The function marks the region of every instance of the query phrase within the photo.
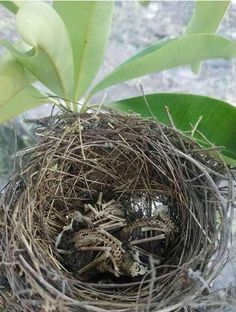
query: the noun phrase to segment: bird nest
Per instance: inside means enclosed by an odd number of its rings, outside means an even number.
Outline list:
[[[231,208],[231,190],[230,173],[227,167],[210,156],[209,149],[203,149],[186,135],[175,129],[151,120],[146,120],[134,115],[126,116],[114,114],[82,114],[68,113],[37,121],[36,134],[40,137],[37,145],[21,152],[21,167],[4,190],[1,201],[2,230],[1,245],[2,269],[10,287],[3,296],[9,311],[155,311],[159,310],[168,311],[178,310],[189,305],[195,297],[209,290],[209,285],[225,263],[229,231],[228,215]]]

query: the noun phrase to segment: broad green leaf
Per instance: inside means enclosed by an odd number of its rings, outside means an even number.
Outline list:
[[[215,33],[217,30],[229,6],[231,1],[202,1],[196,0],[196,6],[195,11],[191,19],[189,24],[186,29],[186,34],[191,35],[189,34],[204,33]],[[193,72],[198,72],[200,68],[200,63],[196,63],[192,65]]]
[[[16,96],[10,99],[5,104],[0,106],[0,123],[2,123],[26,111],[42,104],[44,104],[48,102],[48,100],[36,89],[32,86],[27,86],[27,87],[16,94]]]
[[[15,1],[11,1],[7,0],[9,1],[0,1],[0,4],[6,8],[13,13],[16,14],[19,8],[20,2],[18,1],[19,2]]]
[[[226,161],[230,164],[236,166],[236,107],[226,102],[212,98],[204,96],[185,94],[180,94],[160,93],[147,95],[146,96],[146,101],[143,96],[123,100],[109,104],[106,104],[107,107],[126,112],[134,112],[138,113],[143,117],[155,117],[160,121],[166,124],[169,124],[169,119],[165,108],[168,107],[174,123],[177,128],[183,131],[193,130],[190,124],[195,125],[202,118],[197,127],[197,130],[201,132],[207,139],[217,146],[224,146],[223,155],[227,156]],[[196,130],[193,137],[199,142],[203,142],[201,137]]]
[[[149,5],[151,1],[152,0],[138,0],[139,4],[145,7]]]
[[[188,34],[205,33],[215,33],[217,30],[229,6],[231,1],[203,1],[197,0],[196,3],[196,8],[194,13],[186,30],[187,35]]]
[[[71,99],[73,84],[73,59],[72,50],[69,37],[62,21],[58,14],[47,4],[39,2],[29,2],[20,8],[16,16],[16,22],[17,28],[23,39],[32,49],[26,53],[22,53],[18,51],[13,47],[8,44],[7,47],[18,61],[22,64],[40,81],[44,84],[52,91],[58,95],[67,99]]]
[[[62,18],[70,36],[73,51],[74,61],[75,80],[74,91],[74,101],[77,101],[86,91],[90,85],[99,69],[103,61],[109,35],[112,17],[113,7],[113,1],[54,1],[53,6]]]
[[[17,62],[9,53],[7,53],[0,57],[0,107],[2,106],[14,97],[15,97],[18,92],[19,92],[31,83],[31,78],[22,65],[18,63]]]
[[[179,66],[185,65],[204,60],[218,58],[230,59],[236,56],[236,42],[234,42],[219,36],[211,34],[198,34],[187,36],[174,40],[158,43],[146,49],[128,60],[119,66],[103,80],[94,87],[90,94],[90,97],[101,90],[116,84],[155,72],[161,71]]]

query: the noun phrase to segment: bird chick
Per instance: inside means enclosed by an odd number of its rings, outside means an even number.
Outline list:
[[[122,259],[123,261],[121,265],[121,271],[126,275],[133,277],[142,276],[146,274],[148,270],[147,266],[141,263],[142,262],[138,259],[135,259],[135,257],[132,251],[131,250],[124,252]]]
[[[147,272],[147,267],[141,263],[137,257],[135,259],[134,253],[130,250],[124,250],[122,247],[122,243],[116,238],[105,230],[97,229],[84,229],[75,234],[73,240],[76,249],[82,252],[85,251],[91,251],[98,252],[94,259],[82,268],[77,274],[83,274],[94,268],[101,272],[109,272],[113,274],[117,277],[123,275],[127,275],[133,277],[143,275]]]

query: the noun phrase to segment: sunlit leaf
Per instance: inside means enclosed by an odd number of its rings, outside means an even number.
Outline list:
[[[145,7],[149,5],[151,1],[152,0],[138,0],[139,4]]]
[[[57,13],[47,4],[39,2],[31,2],[30,2],[22,6],[19,10],[16,16],[16,22],[17,28],[25,42],[32,48],[26,53],[22,53],[8,44],[5,45],[19,62],[25,66],[32,74],[52,91],[61,96],[67,99],[71,97],[73,84],[73,61],[72,50],[69,38],[63,22]]]
[[[146,95],[146,101],[143,96],[127,99],[105,105],[108,107],[125,112],[134,112],[138,113],[143,117],[155,117],[160,121],[166,124],[169,124],[169,118],[166,109],[167,106],[177,129],[184,131],[191,131],[198,122],[197,131],[193,132],[193,137],[199,142],[203,142],[202,137],[198,132],[202,133],[205,137],[215,145],[224,147],[223,153],[227,158],[224,159],[230,164],[236,166],[236,107],[226,102],[212,98],[204,96],[185,94],[162,93],[156,94]],[[203,145],[207,145],[205,141]]]
[[[13,98],[19,92],[31,83],[31,79],[30,75],[26,72],[22,65],[18,63],[17,62],[9,53],[4,54],[6,55],[1,56],[0,61],[0,107]]]
[[[11,1],[7,0],[9,1],[0,1],[0,4],[6,8],[11,12],[15,14],[16,14],[19,8],[20,4],[20,2],[18,1]]]
[[[231,1],[201,1],[197,0],[196,2],[196,6],[195,11],[186,30],[187,35],[188,34],[205,33],[215,33],[217,30],[229,6]]]
[[[91,96],[99,91],[116,84],[142,76],[152,73],[180,66],[185,65],[204,60],[218,58],[230,59],[236,56],[236,42],[224,38],[213,34],[197,34],[187,36],[174,40],[159,43],[152,46],[131,58],[119,66],[110,74],[94,87],[89,96]]]
[[[113,8],[113,1],[54,1],[53,6],[63,20],[70,36],[72,46],[74,59],[75,82],[74,89],[74,100],[77,101],[86,91],[90,85],[103,62],[104,54],[106,48],[110,30]]]
[[[217,30],[229,6],[231,1],[202,1],[196,0],[196,6],[195,11],[186,30],[186,34],[207,33],[215,33]],[[192,65],[193,72],[198,72],[200,67],[200,63],[196,63]]]
[[[0,123],[2,123],[28,110],[43,104],[47,103],[48,101],[39,91],[32,86],[29,86],[17,93],[15,97],[13,97],[6,102],[5,103],[5,104],[0,106]]]

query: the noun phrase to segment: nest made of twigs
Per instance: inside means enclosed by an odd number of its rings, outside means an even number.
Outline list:
[[[69,113],[37,121],[36,132],[40,139],[36,145],[21,152],[22,163],[21,168],[12,178],[3,193],[1,201],[2,216],[2,238],[1,254],[3,271],[8,280],[12,295],[17,301],[18,311],[157,311],[167,307],[167,311],[178,310],[187,305],[189,300],[208,290],[209,285],[226,261],[229,232],[229,215],[231,207],[231,183],[226,182],[222,187],[217,181],[230,180],[230,173],[226,165],[213,159],[209,154],[209,150],[201,148],[184,134],[180,133],[175,128],[165,126],[153,120],[146,120],[134,115],[128,116],[113,114],[80,114]],[[127,224],[152,217],[163,206],[176,230],[167,243],[167,238],[149,244],[148,254],[144,260],[147,270],[145,274],[133,277],[123,274],[116,276],[110,272],[89,271],[81,277],[76,273],[88,262],[97,257],[97,253],[93,251],[88,256],[74,246],[71,240],[76,233],[81,230],[81,224],[68,217],[78,212],[84,215],[86,204],[95,207],[101,193],[103,204],[111,201],[118,203],[124,213],[123,218]],[[112,233],[118,239],[120,235]]]

